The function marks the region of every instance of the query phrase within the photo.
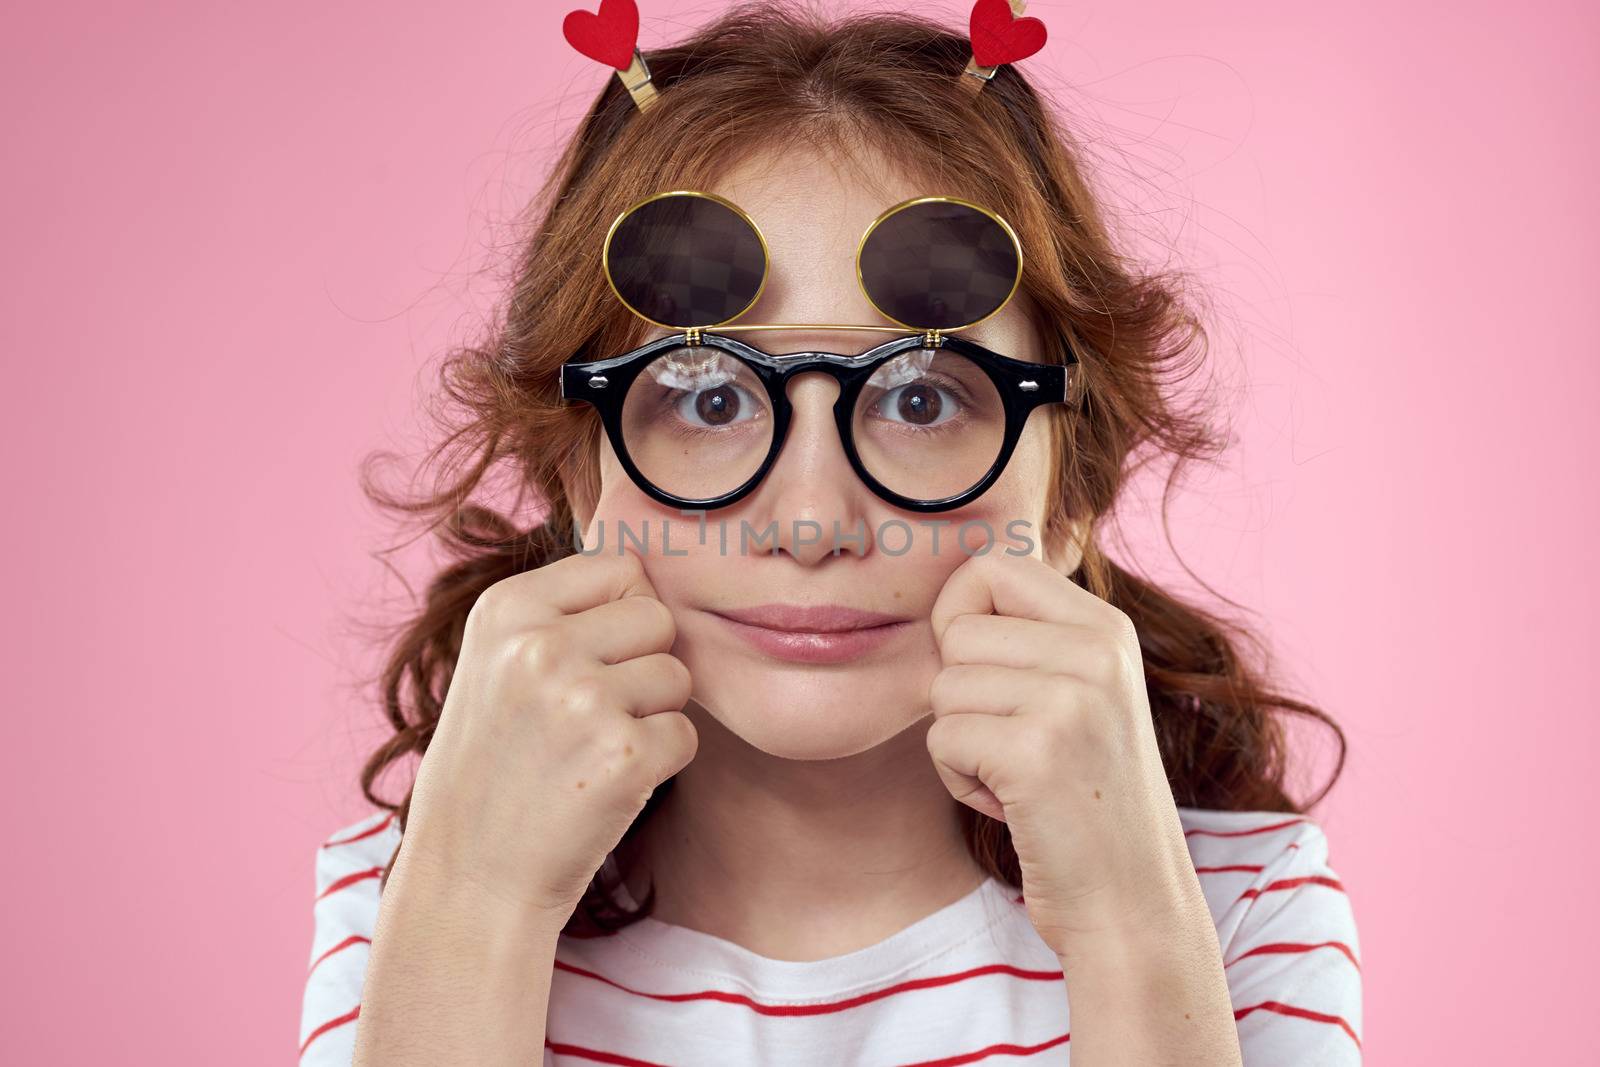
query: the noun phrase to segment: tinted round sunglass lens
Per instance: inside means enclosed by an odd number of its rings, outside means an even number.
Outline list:
[[[909,350],[876,369],[855,403],[852,420],[855,447],[869,473],[888,490],[916,500],[933,501],[957,495],[980,482],[998,458],[1005,436],[1006,418],[1002,397],[988,374],[970,359],[947,348]]]
[[[875,307],[895,323],[917,330],[957,330],[983,320],[1002,308],[1014,291],[1021,275],[1021,248],[1012,230],[996,216],[963,202],[936,199],[913,201],[892,210],[872,227],[859,250],[857,267],[862,288]]]
[[[768,395],[760,379],[740,360],[708,346],[674,347],[653,359],[630,385],[624,400],[621,420],[625,450],[645,479],[666,493],[690,500],[708,500],[736,490],[758,471],[770,448],[775,423]]]
[[[657,325],[675,328],[708,327],[727,323],[749,308],[758,297],[765,279],[767,259],[764,243],[751,221],[728,204],[705,194],[675,191],[644,201],[621,216],[607,238],[604,258],[607,275],[618,296],[636,314]]]

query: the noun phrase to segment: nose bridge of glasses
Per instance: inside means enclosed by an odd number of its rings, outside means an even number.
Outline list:
[[[795,391],[798,384],[804,383],[801,395],[810,396],[820,389],[823,406],[836,404],[849,378],[864,366],[879,361],[878,349],[853,355],[820,350],[773,352],[764,348],[755,348],[764,363],[774,392],[782,393],[789,404],[793,415],[799,415],[800,397]],[[827,392],[826,385],[831,378],[833,385],[832,393]]]
[[[832,425],[832,410],[843,389],[842,368],[831,363],[796,370],[781,379],[781,388],[789,403],[791,424],[799,423],[802,429],[809,427],[812,419],[817,419],[816,426]]]

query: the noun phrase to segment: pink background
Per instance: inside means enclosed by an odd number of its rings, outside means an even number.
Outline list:
[[[359,760],[383,733],[361,676],[377,663],[357,624],[399,603],[400,589],[368,555],[386,531],[358,494],[355,465],[368,448],[417,444],[416,400],[445,344],[469,337],[493,288],[479,273],[548,157],[608,75],[567,48],[558,27],[568,4],[289,4],[35,5],[11,19],[4,47],[5,386],[0,398],[10,519],[5,530],[9,704],[0,791],[9,818],[3,922],[5,1042],[15,1062],[282,1063],[293,1059],[310,938],[313,852],[328,832],[366,813],[353,784]],[[1203,274],[1218,307],[1213,349],[1233,396],[1239,445],[1227,464],[1197,480],[1173,519],[1182,558],[1217,588],[1260,614],[1289,682],[1336,715],[1353,743],[1346,776],[1317,815],[1354,900],[1364,955],[1370,1063],[1593,1062],[1595,714],[1595,456],[1596,10],[1591,3],[1311,4],[1034,3],[1053,39],[1027,66],[1093,139],[1131,227]],[[646,48],[677,39],[720,6],[649,0],[640,39]],[[1175,569],[1145,511],[1130,509],[1128,535],[1154,570]]]

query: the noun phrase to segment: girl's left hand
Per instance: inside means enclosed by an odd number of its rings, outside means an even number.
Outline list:
[[[1025,905],[1035,929],[1058,956],[1066,956],[1087,937],[1147,937],[1208,915],[1157,744],[1136,630],[1127,615],[1081,587],[1035,555],[1019,556],[996,550],[964,561],[950,576],[932,607],[931,622],[944,666],[930,688],[933,721],[926,742],[940,777],[956,799],[1007,824],[1020,862]]]

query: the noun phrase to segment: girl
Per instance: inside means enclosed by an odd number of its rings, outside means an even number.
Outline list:
[[[1137,274],[1113,247],[1070,138],[1011,63],[1043,40],[1036,23],[982,0],[966,37],[908,15],[869,15],[834,24],[769,3],[737,8],[677,48],[633,52],[626,5],[607,0],[598,16],[569,18],[569,40],[617,68],[552,175],[498,330],[449,362],[444,388],[466,415],[434,456],[447,462],[433,493],[408,501],[368,485],[376,500],[429,518],[459,559],[438,575],[388,660],[382,688],[394,735],[364,767],[362,790],[383,811],[334,833],[318,852],[315,938],[304,998],[302,1064],[612,1064],[1359,1063],[1360,947],[1323,832],[1284,791],[1286,712],[1333,724],[1320,710],[1274,691],[1240,656],[1248,636],[1119,567],[1096,538],[1141,445],[1187,461],[1219,444],[1202,416],[1179,408],[1165,386],[1191,372],[1204,338],[1169,277]],[[542,506],[495,511],[468,498],[503,471]],[[377,796],[379,774],[413,752],[423,757],[403,799]]]

